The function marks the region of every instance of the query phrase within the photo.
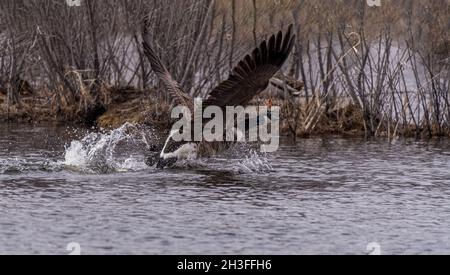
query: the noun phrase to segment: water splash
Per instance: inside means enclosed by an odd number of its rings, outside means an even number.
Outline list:
[[[250,150],[247,154],[247,156],[242,160],[238,161],[236,165],[235,164],[236,171],[237,173],[242,174],[264,173],[268,173],[274,170],[273,169],[273,168],[270,162],[270,161],[265,154],[261,154],[254,150]]]
[[[5,160],[0,158],[0,174],[21,174],[31,172],[42,173],[68,171],[86,174],[105,174],[142,171],[149,169],[145,162],[145,148],[150,148],[161,141],[158,136],[165,139],[165,135],[159,135],[152,129],[128,123],[117,129],[107,132],[102,131],[86,133],[81,138],[74,140],[67,144],[63,153],[53,152],[46,152],[50,156],[30,155],[23,157],[8,156]],[[266,156],[258,152],[248,144],[238,143],[234,147],[215,158],[207,159],[191,159],[180,161],[175,164],[174,169],[221,171],[228,171],[236,174],[267,173],[272,171],[272,167]]]
[[[25,169],[26,163],[24,160],[17,158],[12,158],[10,159],[0,159],[0,174],[13,174],[20,173]]]
[[[27,172],[56,172],[60,170],[58,165],[54,161],[46,159],[41,159],[34,157],[25,158],[21,157],[10,157],[12,158],[0,159],[0,175],[4,174],[5,175],[10,175],[21,174]]]
[[[72,141],[70,145],[66,150],[64,160],[62,164],[68,169],[88,173],[99,173],[103,174],[117,172],[139,171],[147,168],[144,162],[144,157],[138,148],[142,148],[149,145],[147,133],[144,129],[129,123],[127,123],[119,128],[106,133],[100,133],[94,132],[87,135],[81,140]],[[128,154],[136,150],[135,154]]]
[[[224,152],[219,156],[215,158],[213,162],[209,159],[205,164],[212,169],[219,171],[225,170],[232,173],[236,174],[240,174],[269,173],[273,171],[273,168],[267,155],[257,150],[257,144],[243,143],[236,143],[228,150]]]

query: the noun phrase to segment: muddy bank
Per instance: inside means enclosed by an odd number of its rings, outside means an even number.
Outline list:
[[[96,126],[100,128],[112,129],[121,126],[126,122],[137,123],[142,123],[161,128],[167,127],[169,122],[168,109],[170,107],[161,100],[159,100],[155,90],[142,90],[131,87],[102,87],[100,91],[99,101],[94,105],[93,100],[88,98],[73,100],[70,101],[67,97],[59,97],[51,96],[52,93],[45,91],[30,95],[22,96],[19,103],[8,105],[6,94],[0,92],[0,122],[29,123],[35,123],[82,124]]]
[[[54,123],[71,125],[76,124],[85,124],[107,129],[115,129],[127,122],[148,125],[158,129],[167,129],[171,126],[169,106],[164,100],[159,99],[157,92],[153,90],[139,90],[131,87],[121,88],[112,87],[107,89],[102,89],[101,106],[105,109],[96,117],[87,119],[80,102],[71,105],[63,104],[63,108],[56,108],[58,99],[49,97],[46,92],[42,92],[38,95],[31,95],[23,97],[19,104],[14,104],[8,108],[5,94],[0,94],[0,122],[31,123]],[[288,100],[273,100],[276,105],[281,107],[281,122],[280,129],[283,136],[302,137],[325,135],[364,136],[364,128],[358,110],[352,106],[347,107],[332,114],[322,115],[313,128],[306,130],[303,122],[305,119],[302,113],[307,111],[305,106],[294,106]],[[268,99],[260,99],[258,105]]]
[[[92,112],[93,108],[85,105],[93,103],[86,99],[70,103],[67,98],[51,96],[52,92],[46,91],[22,96],[19,103],[8,106],[5,93],[0,93],[0,122],[29,123],[37,124],[42,123],[54,123],[65,125],[81,124],[106,129],[115,129],[127,122],[148,125],[156,129],[163,130],[169,129],[171,125],[169,104],[161,98],[160,94],[154,89],[143,90],[130,87],[102,87],[96,114]],[[314,107],[314,103],[307,104],[301,100],[294,101],[287,99],[277,99],[271,98],[273,105],[281,107],[280,122],[280,129],[281,135],[293,138],[302,138],[334,135],[346,137],[384,137],[392,139],[400,137],[428,138],[433,137],[450,137],[450,131],[436,126],[418,128],[413,125],[401,124],[387,124],[380,120],[377,132],[368,135],[363,111],[355,105],[348,102],[328,110],[324,107],[318,108]],[[264,104],[268,99],[266,94],[264,98],[255,99],[255,104]]]

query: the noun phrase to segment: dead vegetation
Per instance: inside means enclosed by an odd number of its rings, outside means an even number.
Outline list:
[[[141,43],[142,22],[146,15],[159,53],[173,75],[192,96],[206,97],[204,93],[226,78],[230,68],[262,39],[293,22],[298,38],[294,52],[282,72],[289,81],[281,77],[273,82],[274,86],[264,96],[274,98],[283,109],[283,132],[295,137],[319,134],[334,134],[394,137],[401,136],[430,137],[450,135],[450,102],[449,97],[450,75],[450,33],[449,2],[445,0],[382,0],[382,7],[370,8],[361,0],[276,0],[82,0],[82,7],[70,7],[62,0],[6,0],[0,2],[0,120],[38,121],[51,120],[96,123],[101,126],[115,127],[125,121],[144,122],[163,126],[167,123],[169,105],[166,93],[159,88],[142,52]]]

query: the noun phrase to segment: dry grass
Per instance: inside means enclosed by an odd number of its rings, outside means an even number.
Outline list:
[[[104,128],[117,128],[126,122],[145,123],[160,127],[167,127],[169,106],[156,98],[154,90],[141,90],[130,87],[123,87],[125,88],[101,86],[101,104],[105,110],[96,117],[94,123],[98,126]],[[0,94],[0,119],[4,121],[25,122],[31,122],[35,123],[44,122],[65,122],[86,123],[84,110],[86,102],[84,99],[77,103],[69,101],[67,97],[56,97],[51,95],[68,93],[60,91],[57,93],[45,90],[42,90],[38,93],[31,96],[23,97],[20,105],[14,105],[7,107],[5,95]]]
[[[284,132],[295,136],[328,133],[380,136],[412,135],[417,136],[445,135],[450,132],[449,76],[450,64],[450,21],[448,0],[382,0],[382,7],[370,8],[361,0],[218,0],[210,9],[211,0],[84,0],[82,8],[71,9],[58,0],[29,1],[25,0],[6,0],[0,2],[0,29],[7,30],[0,34],[0,92],[0,119],[15,119],[23,121],[56,120],[95,122],[100,115],[99,126],[115,127],[123,121],[144,122],[163,125],[167,123],[167,93],[149,90],[158,85],[140,49],[140,34],[143,15],[150,14],[150,27],[157,50],[175,77],[192,96],[202,96],[226,77],[231,67],[262,39],[293,22],[298,38],[294,53],[284,69],[284,73],[305,83],[304,102],[298,104],[295,99],[283,97],[279,105],[284,107]],[[408,91],[401,82],[406,66],[417,70],[416,90]],[[405,46],[403,54],[416,58],[400,64],[392,59],[394,43]],[[17,77],[28,80],[38,92],[32,96],[21,94],[16,81]],[[10,84],[10,100],[5,100],[6,83]],[[414,106],[420,106],[420,118],[410,118],[418,109]],[[377,74],[385,76],[373,82],[371,74]],[[366,54],[371,51],[378,53],[373,59]],[[418,70],[418,63],[423,63],[424,70]]]
[[[170,114],[169,110],[170,106],[162,101],[153,96],[156,92],[154,90],[146,91],[141,91],[131,88],[124,88],[120,89],[114,88],[110,88],[104,93],[107,97],[106,104],[107,108],[106,112],[99,117],[96,122],[97,126],[108,129],[118,128],[126,122],[147,124],[157,128],[166,129],[170,127]]]

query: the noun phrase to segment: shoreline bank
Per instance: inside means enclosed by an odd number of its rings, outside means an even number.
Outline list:
[[[50,101],[46,107],[41,104],[44,99],[38,96],[23,98],[20,105],[13,105],[8,108],[4,101],[0,103],[0,124],[16,124],[74,126],[86,126],[109,130],[115,129],[126,123],[141,124],[153,127],[158,130],[168,130],[171,126],[169,104],[157,98],[155,90],[148,90],[144,91],[131,88],[126,89],[111,88],[104,96],[101,105],[105,109],[91,121],[87,119],[85,114],[73,104],[65,108],[57,109],[53,108]],[[368,135],[364,124],[363,113],[356,106],[349,104],[333,110],[323,111],[317,115],[313,123],[308,123],[308,107],[304,104],[296,104],[288,100],[277,100],[274,105],[281,106],[281,118],[280,131],[282,136],[294,139],[301,138],[336,136],[347,138],[368,138],[372,137],[393,139],[402,138],[415,138],[419,139],[440,138],[450,138],[450,129],[437,128],[427,129],[417,129],[412,125],[396,125],[386,129],[381,120],[378,132]]]

